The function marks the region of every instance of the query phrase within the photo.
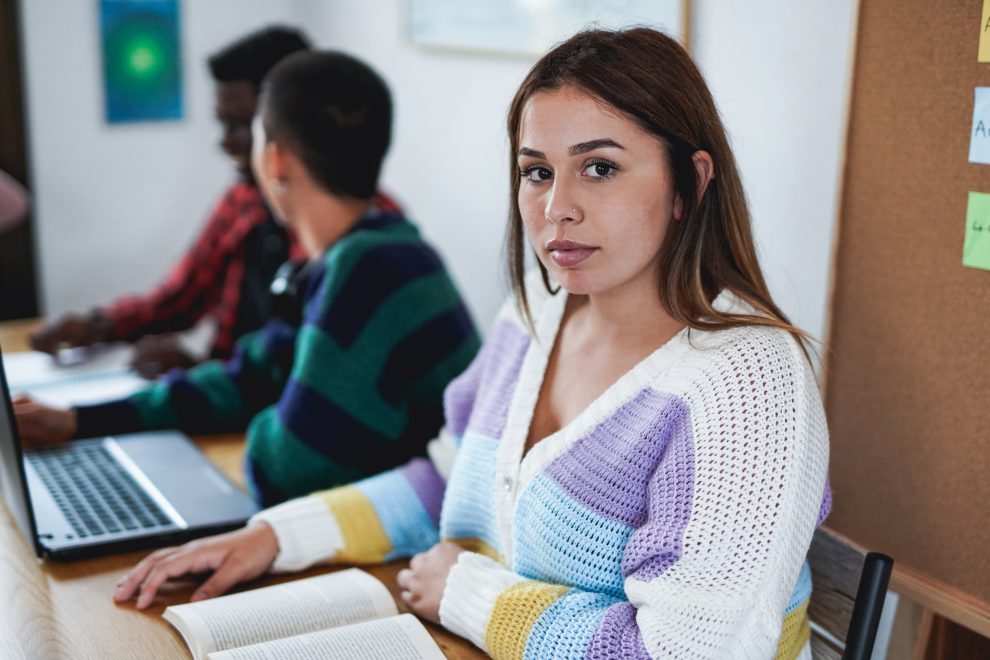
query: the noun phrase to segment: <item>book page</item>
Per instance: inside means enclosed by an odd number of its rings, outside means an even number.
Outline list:
[[[287,660],[297,658],[312,658],[350,660],[357,658],[365,660],[442,660],[444,655],[421,622],[409,613],[398,616],[298,636],[231,650],[213,653],[208,656],[209,660]]]
[[[181,634],[195,657],[200,658],[211,652],[394,615],[397,609],[389,591],[379,580],[359,569],[348,570],[230,595],[204,601],[169,607],[163,615]]]

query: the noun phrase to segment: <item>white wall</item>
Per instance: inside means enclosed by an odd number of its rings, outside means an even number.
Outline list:
[[[22,3],[42,280],[47,312],[84,308],[125,291],[143,290],[159,277],[190,240],[219,191],[230,178],[230,169],[216,150],[210,85],[203,63],[207,54],[236,35],[274,19],[303,26],[318,45],[349,50],[375,66],[392,86],[396,104],[395,139],[384,172],[383,185],[395,194],[443,253],[480,324],[487,327],[505,293],[502,240],[507,208],[507,161],[504,119],[508,102],[532,61],[426,50],[409,43],[404,26],[405,1],[329,2],[318,0],[188,0],[182,3],[186,84],[185,121],[110,128],[102,122],[96,4],[33,0]],[[708,78],[731,135],[749,195],[757,239],[772,291],[796,324],[823,339],[855,1],[793,3],[780,0],[740,3],[692,0],[692,50]]]
[[[757,3],[694,0],[693,9],[692,51],[707,78],[728,130],[745,184],[762,264],[775,300],[797,325],[824,342],[827,322],[827,303],[846,116],[856,4],[856,0],[811,1],[761,0]]]

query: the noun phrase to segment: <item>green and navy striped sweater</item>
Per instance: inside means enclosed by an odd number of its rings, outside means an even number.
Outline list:
[[[438,254],[424,242],[415,226],[397,214],[376,212],[362,219],[326,252],[305,284],[302,320],[298,327],[277,318],[240,340],[230,361],[209,361],[188,371],[176,370],[127,399],[77,408],[79,437],[174,427],[193,435],[247,430],[246,478],[253,495],[264,506],[380,472],[424,453],[426,443],[436,435],[442,423],[442,396],[445,386],[468,366],[481,343],[468,312]]]

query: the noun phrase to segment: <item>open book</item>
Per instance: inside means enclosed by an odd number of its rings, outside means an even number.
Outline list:
[[[196,660],[207,658],[211,660],[306,658],[360,658],[388,660],[410,659],[441,660],[444,656],[423,625],[411,614],[399,615],[391,594],[378,579],[357,568],[188,604],[168,607],[163,615],[181,634]]]

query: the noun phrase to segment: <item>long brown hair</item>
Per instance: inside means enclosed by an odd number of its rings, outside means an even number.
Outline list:
[[[807,335],[793,325],[772,300],[759,265],[751,233],[750,216],[735,160],[709,89],[689,54],[673,39],[648,27],[615,31],[594,29],[577,34],[553,49],[533,66],[512,101],[507,121],[510,144],[510,210],[507,252],[511,286],[526,320],[532,325],[524,284],[525,235],[518,200],[520,180],[516,164],[522,111],[533,93],[569,86],[582,90],[625,115],[661,142],[684,211],[679,221],[670,223],[662,245],[658,281],[660,299],[667,313],[688,327],[704,330],[719,330],[746,325],[770,326],[793,334],[807,354]],[[714,176],[699,203],[697,196],[698,183],[692,156],[698,149],[710,153],[714,163]],[[711,302],[725,288],[754,308],[756,315],[716,311]],[[546,269],[538,262],[546,288],[551,291]]]

